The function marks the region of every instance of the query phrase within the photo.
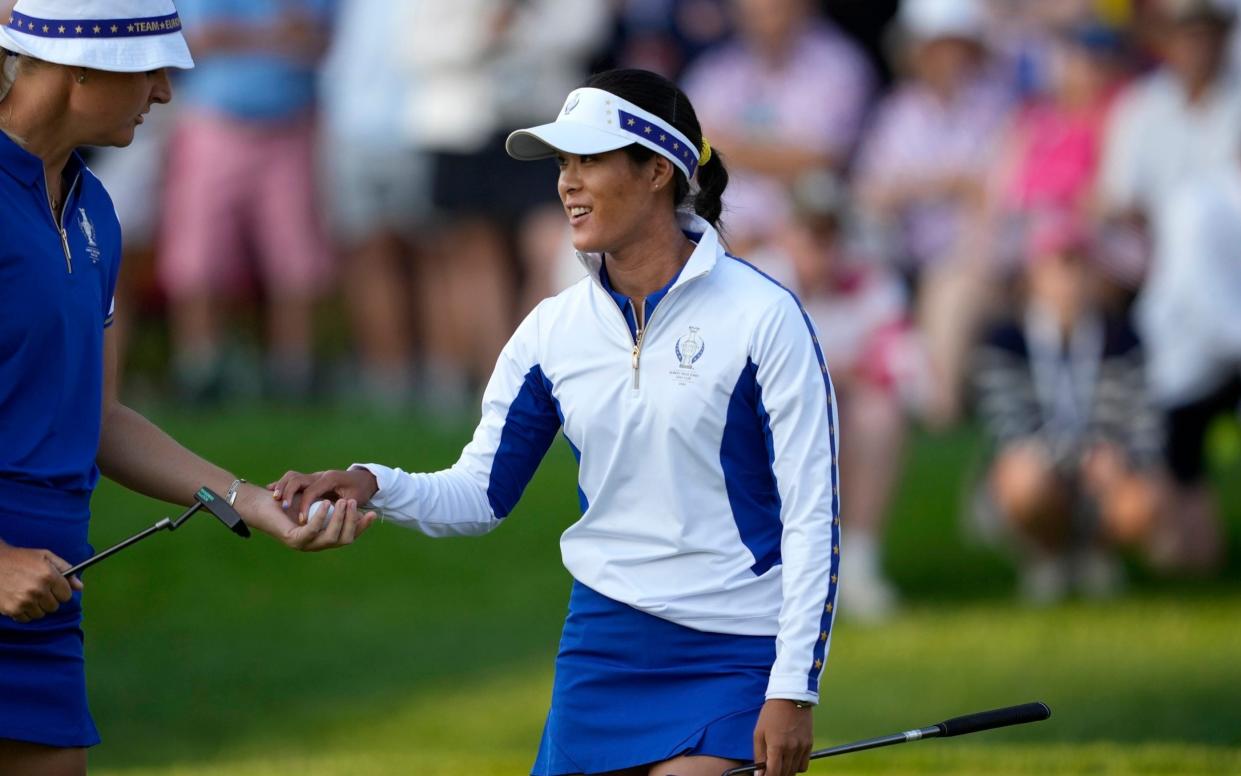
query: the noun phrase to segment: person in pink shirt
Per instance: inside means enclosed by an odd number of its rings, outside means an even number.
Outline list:
[[[874,75],[860,48],[815,11],[808,0],[730,0],[738,33],[735,40],[704,56],[690,67],[683,82],[713,143],[728,155],[732,177],[725,204],[730,220],[730,243],[737,252],[775,235],[790,214],[789,187],[798,176],[812,169],[840,170],[848,162],[875,85]]]
[[[1018,265],[1024,232],[1031,213],[1054,211],[1089,217],[1106,124],[1122,81],[1122,41],[1118,31],[1095,22],[1071,28],[1056,38],[1051,50],[1054,78],[1047,94],[1031,101],[1018,111],[1005,134],[1004,145],[989,201],[992,210],[989,221],[996,240],[992,251],[1010,268]]]

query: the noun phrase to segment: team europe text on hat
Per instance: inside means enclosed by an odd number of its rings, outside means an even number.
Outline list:
[[[15,53],[53,63],[117,72],[144,72],[168,67],[190,69],[194,64],[181,30],[181,21],[171,0],[18,0],[4,26],[0,28],[0,47]]]
[[[683,134],[662,119],[607,91],[588,87],[577,89],[570,93],[555,122],[513,132],[507,139],[506,148],[511,157],[520,160],[533,160],[551,157],[558,152],[582,155],[603,153],[636,143],[664,156],[674,163],[688,178],[692,179],[699,163],[700,150]]]

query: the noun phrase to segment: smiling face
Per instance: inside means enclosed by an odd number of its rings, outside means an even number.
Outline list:
[[[580,252],[616,253],[639,239],[662,212],[671,210],[668,191],[672,188],[673,166],[664,157],[655,155],[647,161],[637,162],[623,149],[595,155],[557,154],[559,169],[558,191],[570,223],[573,245]]]
[[[86,77],[84,82],[74,83],[69,106],[85,136],[81,141],[82,145],[112,146],[127,146],[132,142],[135,129],[154,103],[168,103],[172,98],[172,89],[166,70],[161,69],[143,73],[120,73],[92,70],[82,70]]]

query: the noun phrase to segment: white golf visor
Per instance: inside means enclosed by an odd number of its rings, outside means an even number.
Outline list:
[[[669,159],[686,175],[687,179],[692,179],[699,163],[700,149],[693,145],[686,136],[662,119],[607,91],[588,87],[575,90],[569,94],[563,107],[555,122],[512,132],[506,142],[506,151],[517,160],[536,160],[553,156],[558,152],[578,155],[599,154],[637,143]]]
[[[168,67],[186,69],[195,66],[181,30],[181,21],[171,0],[98,0],[71,2],[64,0],[19,0],[0,30],[0,47],[22,55],[53,63],[116,72],[144,72]]]

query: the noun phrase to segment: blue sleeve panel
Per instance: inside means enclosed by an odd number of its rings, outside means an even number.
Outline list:
[[[755,562],[751,568],[756,575],[761,575],[780,562],[780,543],[782,534],[781,503],[774,471],[774,448],[768,416],[762,400],[762,389],[757,380],[757,365],[748,358],[747,363],[737,381],[727,409],[726,422],[721,444],[720,457],[726,491],[741,540],[754,556]]]
[[[501,519],[510,514],[529,482],[561,426],[559,410],[552,394],[552,385],[537,363],[527,373],[518,394],[510,405],[492,465],[487,492],[488,500],[496,518]]]

